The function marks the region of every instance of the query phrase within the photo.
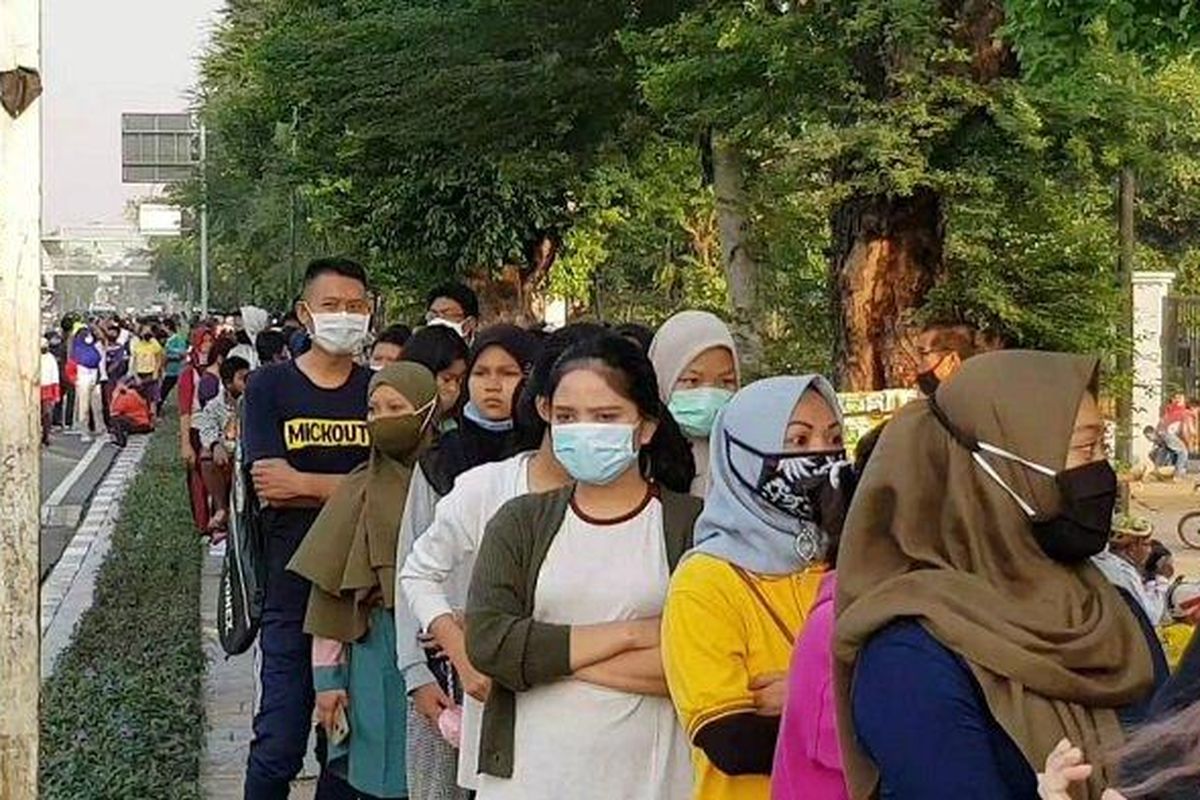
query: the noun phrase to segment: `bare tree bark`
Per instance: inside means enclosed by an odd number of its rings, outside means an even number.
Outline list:
[[[913,361],[906,356],[906,340],[914,333],[908,324],[943,271],[944,222],[941,199],[932,188],[919,187],[909,196],[853,196],[836,209],[832,217],[833,245],[830,274],[836,325],[835,359],[841,388],[861,391],[911,385],[915,378]],[[970,60],[945,64],[939,68],[983,84],[1018,75],[1020,66],[1015,54],[999,34],[1004,22],[1004,6],[997,0],[942,0],[938,9],[950,40],[970,54]],[[886,100],[893,90],[886,77],[904,64],[910,53],[886,46],[881,39],[877,47],[865,47],[855,56],[854,68],[872,98]]]
[[[40,104],[35,102],[14,117],[0,111],[0,370],[0,710],[0,795],[9,800],[33,800],[37,795],[38,699],[40,686],[39,619],[39,472],[40,462],[39,361],[40,317]],[[9,35],[0,38],[0,74],[20,67],[30,71],[39,69],[39,0],[0,0],[0,29]]]
[[[850,391],[864,391],[912,385],[915,376],[912,362],[904,356],[906,340],[912,334],[906,324],[911,311],[918,309],[941,273],[944,230],[940,199],[931,189],[919,189],[910,197],[869,196],[852,198],[837,208],[832,222],[834,252],[831,267],[831,286],[835,287],[837,322],[836,358],[839,388]]]
[[[547,234],[541,236],[530,245],[527,255],[528,261],[523,265],[506,265],[498,276],[486,270],[473,276],[470,283],[479,295],[482,315],[488,322],[506,322],[521,325],[530,325],[544,320],[547,300],[544,291],[547,279],[560,250],[560,244],[557,238]]]
[[[712,173],[724,271],[726,275],[734,336],[738,344],[744,369],[752,372],[762,359],[762,341],[758,326],[758,287],[759,267],[752,253],[746,184],[746,167],[743,154],[738,145],[715,132],[712,137]]]

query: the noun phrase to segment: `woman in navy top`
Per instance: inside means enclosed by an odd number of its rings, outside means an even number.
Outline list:
[[[1123,741],[1116,710],[1145,696],[1152,684],[1149,651],[1138,624],[1115,590],[1088,561],[1109,539],[1117,479],[1104,457],[1103,426],[1095,398],[1097,360],[1062,354],[1007,351],[974,357],[927,401],[911,403],[889,423],[866,470],[847,521],[839,555],[839,590],[835,645],[840,731],[847,778],[853,798],[1027,800],[1037,797],[1036,770],[1063,737],[1081,745],[1096,761]],[[1098,800],[1110,777],[1099,768],[1077,797]]]

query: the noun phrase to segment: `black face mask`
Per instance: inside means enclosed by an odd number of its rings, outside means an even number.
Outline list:
[[[1062,509],[1058,515],[1050,519],[1032,523],[1034,537],[1045,554],[1056,561],[1068,564],[1081,562],[1103,551],[1111,536],[1112,517],[1117,497],[1117,476],[1107,461],[1099,461],[1061,472],[1055,477],[1062,499]]]
[[[852,488],[839,480],[834,480],[833,472],[846,462],[845,450],[801,454],[789,453],[764,453],[732,437],[726,437],[729,449],[737,447],[763,460],[763,466],[757,481],[746,479],[735,466],[733,472],[740,482],[774,508],[798,521],[795,550],[801,560],[811,562],[823,557],[830,538],[828,525],[835,522],[840,527]],[[736,463],[729,452],[730,464]]]
[[[1117,496],[1117,477],[1110,464],[1103,460],[1055,473],[1047,468],[1032,464],[993,446],[981,444],[977,439],[961,431],[949,419],[934,396],[930,396],[930,408],[940,423],[959,445],[975,454],[976,461],[1032,516],[1033,511],[981,458],[980,453],[985,450],[1004,458],[1017,461],[1046,475],[1053,475],[1060,493],[1061,509],[1057,516],[1044,520],[1034,519],[1031,524],[1033,536],[1044,553],[1053,560],[1066,564],[1078,563],[1103,551],[1111,536],[1112,518]]]
[[[940,380],[936,373],[936,370],[928,370],[917,374],[917,384],[919,392],[926,397],[931,397],[935,395],[940,385]]]

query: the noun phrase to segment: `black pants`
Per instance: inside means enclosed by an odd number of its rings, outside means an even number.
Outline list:
[[[75,417],[75,408],[76,394],[74,385],[67,383],[61,384],[62,392],[62,399],[58,405],[56,411],[55,424],[59,425],[65,428],[70,428],[74,425]]]
[[[158,397],[158,407],[157,411],[161,415],[162,408],[172,390],[176,385],[178,381],[178,376],[166,375],[162,380]]]
[[[154,429],[152,426],[140,425],[125,417],[116,417],[112,419],[111,429],[112,434],[117,445],[122,448],[126,447],[128,440],[128,436],[135,433],[144,434],[152,433]]]

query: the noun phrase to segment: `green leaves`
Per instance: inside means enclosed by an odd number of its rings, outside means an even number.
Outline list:
[[[205,61],[199,94],[213,142],[209,186],[218,292],[251,287],[261,303],[288,301],[292,195],[296,196],[297,260],[335,250],[366,260],[380,286],[405,307],[434,282],[455,275],[486,277],[529,262],[531,245],[546,238],[560,245],[550,283],[579,313],[600,305],[607,316],[655,321],[686,304],[723,310],[725,290],[705,156],[713,129],[740,147],[748,164],[749,217],[763,308],[757,323],[767,343],[767,368],[827,367],[832,337],[828,282],[829,218],[846,198],[935,190],[945,213],[945,277],[925,312],[965,315],[1025,345],[1091,350],[1111,345],[1116,175],[1127,164],[1140,176],[1139,264],[1182,269],[1200,287],[1200,146],[1200,72],[1192,56],[1200,27],[1200,12],[1192,0],[987,0],[827,0],[786,4],[737,0],[565,0],[473,0],[452,4],[415,0],[264,0],[233,5]]]
[[[199,634],[200,564],[203,551],[187,511],[188,501],[179,465],[175,419],[164,421],[152,440],[140,472],[125,498],[110,552],[99,572],[94,605],[83,617],[70,644],[41,693],[41,798],[114,800],[137,797],[200,799],[199,761],[205,735],[201,688],[205,665]]]

